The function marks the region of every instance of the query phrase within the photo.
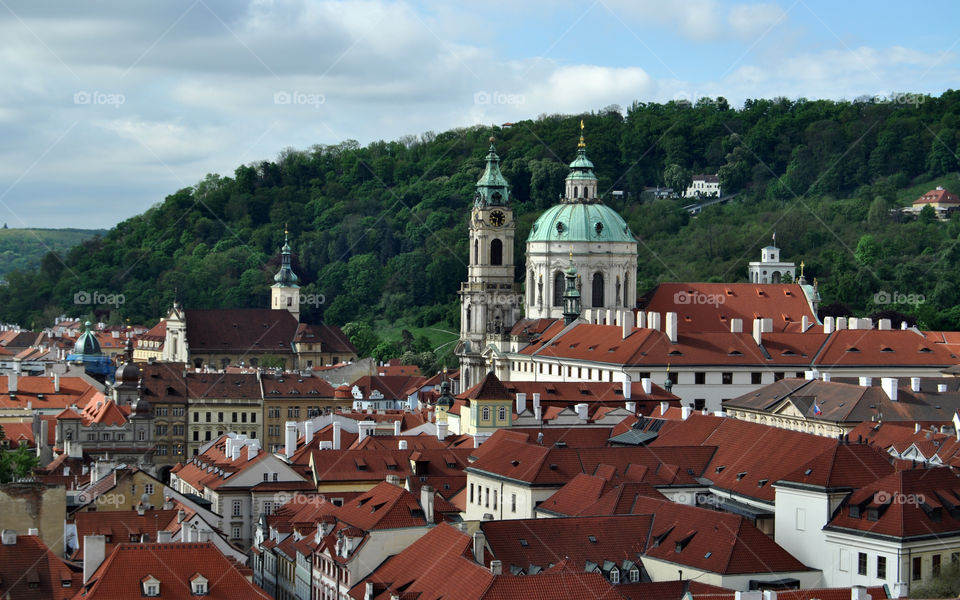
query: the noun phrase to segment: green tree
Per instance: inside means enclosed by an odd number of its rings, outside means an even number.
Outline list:
[[[367,357],[372,356],[375,348],[380,344],[380,340],[369,324],[362,322],[349,322],[342,327],[342,331],[356,348],[359,357]]]
[[[910,587],[910,598],[957,598],[960,593],[960,564],[952,562],[941,568],[940,574],[923,584]]]
[[[665,168],[663,177],[665,185],[673,189],[677,193],[682,195],[692,183],[692,175],[689,170],[677,164],[670,164]]]
[[[35,467],[39,466],[39,460],[34,452],[26,446],[20,446],[15,449],[0,452],[0,483],[7,483],[21,479],[30,475]]]

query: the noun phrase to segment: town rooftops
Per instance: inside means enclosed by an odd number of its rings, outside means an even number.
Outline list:
[[[928,204],[960,204],[960,197],[946,190],[939,185],[938,187],[925,193],[920,197],[913,201],[913,206],[922,206]]]
[[[83,578],[82,573],[54,554],[37,535],[20,535],[10,530],[3,530],[3,543],[0,547],[0,595],[5,598],[14,598],[68,600],[75,596]]]
[[[294,349],[292,345],[297,334],[299,324],[297,320],[289,311],[266,309],[215,309],[207,310],[189,309],[185,311],[187,331],[187,341],[192,352],[242,352],[292,354]]]
[[[356,354],[357,350],[344,334],[340,328],[334,325],[322,324],[316,325],[301,323],[297,326],[295,342],[302,344],[319,344],[319,352],[335,353]]]
[[[881,450],[865,444],[838,444],[810,460],[782,478],[777,484],[789,487],[815,487],[829,490],[846,489],[858,489],[894,472],[891,456]]]
[[[106,539],[106,551],[108,555],[117,544],[132,542],[157,542],[157,532],[177,524],[177,510],[146,510],[141,514],[135,510],[126,511],[106,511],[78,512],[73,516],[78,540],[83,540],[84,536],[93,535],[104,535]],[[83,544],[79,544],[71,556],[71,560],[81,560],[83,556]]]

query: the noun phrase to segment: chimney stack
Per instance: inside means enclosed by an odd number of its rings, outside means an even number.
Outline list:
[[[83,551],[83,583],[86,585],[94,573],[99,567],[105,559],[105,536],[101,535],[93,535],[89,536],[84,536],[83,541],[84,546]]]
[[[859,385],[862,387],[870,387],[872,384],[872,377],[863,376],[859,376]]]
[[[374,421],[365,420],[358,423],[358,442],[362,441],[365,437],[374,435],[375,430],[376,426],[376,422]]]
[[[60,374],[58,373],[54,373],[54,392],[59,394],[60,390]]]
[[[408,441],[406,440],[399,440],[398,447],[399,450],[407,450],[408,448]]]
[[[649,312],[647,315],[647,324],[649,329],[658,330],[660,329],[661,315],[657,312]]]
[[[393,435],[396,436],[400,436],[401,434],[401,422],[402,421],[398,420],[393,422]]]
[[[439,441],[444,441],[448,434],[448,422],[436,422],[437,436]]]
[[[836,324],[836,331],[840,331],[848,329],[848,319],[845,317],[837,317]]]
[[[743,333],[743,320],[739,318],[732,318],[730,321],[730,329],[731,333]]]
[[[332,445],[334,450],[341,450],[341,425],[338,421],[334,421],[332,425],[332,432],[333,436]]]
[[[808,316],[803,314],[801,322],[801,332],[806,332],[810,325],[810,321]]]
[[[678,318],[676,312],[668,312],[666,315],[666,319],[665,332],[668,338],[671,343],[677,343],[678,339]]]
[[[11,393],[18,393],[18,379],[19,375],[16,373],[11,373],[7,376],[8,378],[8,391]]]
[[[665,401],[661,401],[660,404],[660,412],[661,416],[667,415],[666,414],[666,413],[669,407],[669,402]]]
[[[627,373],[623,373],[623,382],[622,393],[625,400],[632,400],[632,380],[631,376]]]
[[[475,561],[481,565],[485,564],[484,563],[485,537],[484,531],[478,529],[473,535],[473,554]]]
[[[425,484],[421,486],[421,497],[420,501],[425,517],[426,523],[434,523],[434,500],[435,502],[434,489],[432,486]]]
[[[762,346],[762,319],[755,319],[753,322],[753,337],[755,342],[758,346]]]
[[[492,560],[490,563],[490,570],[492,575],[502,575],[502,561],[498,560]]]
[[[642,329],[646,327],[646,313],[643,311],[639,311],[635,313],[636,321],[636,328]],[[632,313],[633,315],[633,311],[629,311]]]
[[[822,374],[821,372],[821,377],[822,381],[826,382],[830,382],[831,380],[831,374],[828,372],[823,372]]]
[[[3,529],[0,533],[0,539],[2,539],[2,545],[7,546],[12,545],[16,545],[17,541],[17,534],[16,530],[10,529]]]
[[[878,330],[892,330],[892,323],[891,319],[887,318],[883,318],[878,320]]]
[[[292,457],[296,450],[297,442],[297,431],[296,422],[292,421],[287,421],[285,424],[285,455],[288,459]]]
[[[540,422],[542,416],[540,400],[540,393],[533,393],[532,395],[533,401],[534,417],[537,422]]]
[[[681,412],[681,416],[682,420],[687,420],[692,412],[692,408],[689,406],[683,406]]]
[[[622,338],[625,339],[632,333],[634,325],[634,316],[633,312],[629,310],[625,310],[622,314],[621,320],[622,332]]]
[[[937,389],[938,393],[943,393],[947,392],[948,388],[947,384],[938,384]]]
[[[309,445],[312,441],[314,436],[315,430],[315,423],[309,419],[304,422],[304,431],[305,445]]]
[[[637,408],[636,402],[631,401],[627,401],[626,403],[625,401],[625,409],[631,413],[632,414],[636,414]]]
[[[900,329],[902,330],[906,330],[909,329],[908,324],[906,321],[903,321],[902,320]]]
[[[250,461],[254,459],[258,455],[259,447],[259,443],[255,441],[247,446],[247,460]]]
[[[921,392],[921,377],[911,377],[911,390],[914,392]]]
[[[835,329],[835,318],[831,316],[824,317],[824,334],[832,334]]]
[[[364,600],[374,600],[374,583],[367,581],[365,587]]]
[[[915,434],[919,433],[921,431],[921,427],[920,423],[916,422],[915,423],[915,431],[914,429]]]
[[[642,378],[641,381],[642,387],[644,394],[648,395],[652,395],[652,379],[648,377],[646,378]]]
[[[898,378],[885,377],[881,379],[881,386],[891,402],[897,402],[898,398]]]
[[[586,422],[588,419],[588,404],[584,403],[578,403],[575,407],[579,420]]]
[[[526,394],[519,391],[516,395],[516,411],[518,415],[522,414],[526,409]]]
[[[182,523],[186,516],[185,510],[183,509],[179,509],[177,517],[177,521],[178,523]]]

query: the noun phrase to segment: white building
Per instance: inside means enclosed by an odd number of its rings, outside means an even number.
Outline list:
[[[719,198],[722,194],[718,175],[702,174],[693,175],[691,184],[684,193],[684,198],[706,198],[715,197]]]
[[[757,284],[775,284],[791,282],[795,281],[795,263],[780,260],[780,249],[772,245],[762,248],[761,253],[761,261],[750,261],[748,269],[750,282]]]

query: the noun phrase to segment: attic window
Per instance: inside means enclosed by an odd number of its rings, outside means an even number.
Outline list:
[[[511,461],[512,466],[516,467],[517,466],[520,464],[518,460],[515,459]]]
[[[888,347],[883,347],[882,349],[881,347],[881,352],[889,352],[887,353],[894,352],[894,351],[892,348]]]
[[[786,289],[785,288],[784,293],[787,296],[792,296],[792,292],[790,290]]]
[[[736,477],[737,481],[739,481],[743,479],[746,476],[747,472],[739,472]]]
[[[809,476],[812,472],[812,469],[809,468],[805,470],[804,474],[805,476]]]
[[[596,536],[590,535],[589,534],[588,539],[590,542],[591,543],[596,544],[597,542]]]
[[[722,466],[718,466],[715,468],[715,472],[718,474],[722,472],[725,468],[725,466],[721,465]]]
[[[529,546],[528,541],[524,538],[520,538],[519,541],[521,546],[523,547],[527,547]]]
[[[789,350],[785,350],[782,352],[782,356],[794,356],[797,354],[791,350],[787,349]]]
[[[682,352],[681,352],[678,350],[674,350],[670,352],[669,351],[668,356],[682,356]]]
[[[849,516],[852,518],[857,518],[857,519],[861,518],[861,506],[854,504],[849,505]]]
[[[933,351],[930,348],[926,347],[921,347],[918,352],[929,353]]]
[[[740,352],[736,350],[733,350],[728,353],[728,356],[741,356],[744,355]]]
[[[762,488],[767,482],[768,484],[768,479],[760,479],[758,482],[758,487]]]
[[[879,517],[879,511],[877,508],[871,507],[867,509],[867,521],[878,521]]]
[[[712,552],[707,552],[704,556],[705,559],[709,559],[712,555]]]
[[[851,347],[846,350],[848,352],[859,352],[861,351],[857,348],[855,347]]]

